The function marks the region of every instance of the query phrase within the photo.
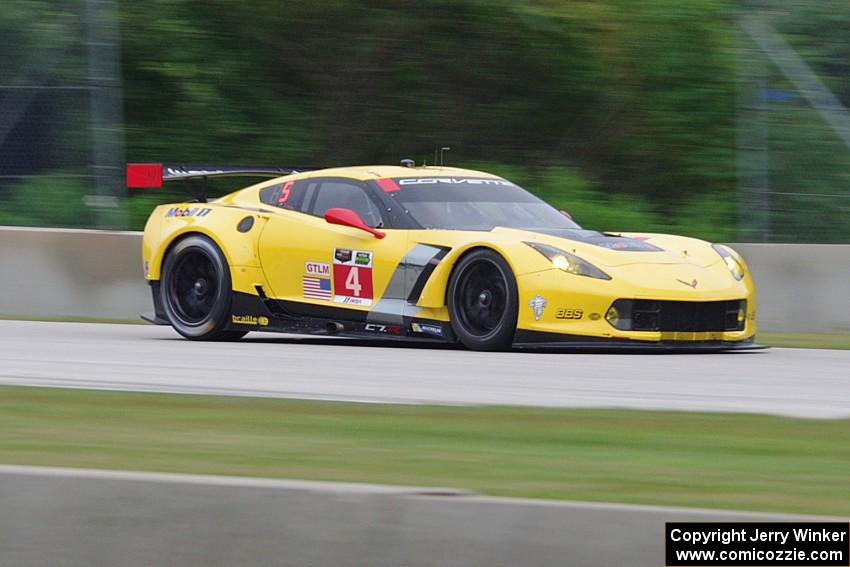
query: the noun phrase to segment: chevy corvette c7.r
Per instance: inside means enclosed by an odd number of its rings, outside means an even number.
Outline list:
[[[755,288],[744,259],[731,248],[690,238],[658,234],[604,233],[583,229],[566,215],[506,179],[482,172],[446,167],[361,166],[298,172],[282,168],[250,169],[129,164],[128,186],[161,186],[163,180],[212,177],[218,175],[255,175],[273,178],[215,199],[158,206],[149,217],[143,236],[143,272],[152,289],[155,312],[146,319],[171,326],[186,338],[200,340],[238,339],[251,330],[456,342],[475,350],[499,350],[515,346],[650,347],[718,350],[755,347]]]

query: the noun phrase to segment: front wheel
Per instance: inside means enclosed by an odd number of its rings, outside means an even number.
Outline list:
[[[173,328],[186,338],[196,340],[234,340],[244,336],[244,332],[226,330],[229,318],[231,298],[231,282],[228,264],[221,250],[208,238],[197,234],[180,240],[169,252],[164,262],[161,281],[162,304],[166,315]]]
[[[484,351],[504,350],[511,346],[516,330],[518,305],[516,280],[509,265],[498,253],[488,249],[480,249],[472,252],[463,257],[454,269],[449,283],[448,296],[448,305],[452,328],[461,343],[469,349]]]

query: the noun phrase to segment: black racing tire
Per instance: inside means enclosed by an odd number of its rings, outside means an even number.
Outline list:
[[[463,256],[454,268],[449,282],[447,300],[452,328],[460,343],[471,350],[486,351],[506,350],[511,347],[516,330],[518,311],[518,296],[516,279],[510,267],[501,255],[490,249],[477,249]]]
[[[166,316],[173,328],[181,335],[190,340],[212,341],[219,340],[239,340],[246,332],[228,330],[232,292],[230,273],[226,259],[217,245],[205,236],[193,235],[178,241],[168,253],[163,264],[160,287],[162,303]]]

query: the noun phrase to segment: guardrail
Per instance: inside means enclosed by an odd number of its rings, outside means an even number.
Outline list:
[[[452,490],[263,479],[8,466],[0,466],[0,561],[4,565],[54,565],[87,567],[94,565],[149,566],[153,565],[227,567],[254,566],[453,566],[501,565],[595,567],[601,565],[640,567],[664,565],[664,521],[825,521],[830,519],[707,510],[486,497]]]
[[[850,332],[850,245],[782,244],[730,244],[743,255],[755,279],[757,291],[757,320],[760,330],[782,332]]]
[[[0,227],[0,316],[29,317],[137,319],[139,314],[152,309],[149,289],[142,280],[140,253],[141,233],[77,230]],[[768,331],[850,332],[850,245],[762,244],[733,244],[745,257],[754,275],[758,291],[758,320],[760,329]]]
[[[0,316],[73,318],[138,319],[140,313],[152,310],[150,291],[143,279],[141,259],[141,233],[85,230],[0,227]]]

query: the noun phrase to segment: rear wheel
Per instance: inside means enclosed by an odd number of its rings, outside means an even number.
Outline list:
[[[161,283],[162,302],[166,316],[175,330],[186,338],[196,340],[235,340],[244,336],[245,332],[226,330],[230,311],[231,295],[231,281],[227,262],[221,250],[207,237],[194,235],[179,241],[168,254],[163,265]]]
[[[463,257],[454,269],[449,283],[448,304],[452,328],[461,343],[468,348],[483,351],[504,350],[511,346],[516,330],[518,305],[516,280],[507,262],[497,253],[488,249],[480,249],[472,252]]]

